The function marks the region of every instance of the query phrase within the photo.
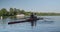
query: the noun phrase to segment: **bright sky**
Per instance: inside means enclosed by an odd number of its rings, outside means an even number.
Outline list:
[[[28,11],[41,12],[60,12],[60,0],[0,0],[0,9],[4,8],[8,9],[12,7],[13,8],[24,9],[22,10]]]

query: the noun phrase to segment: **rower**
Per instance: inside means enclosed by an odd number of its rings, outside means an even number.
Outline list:
[[[34,14],[32,13],[31,12],[30,18],[34,18]]]
[[[34,19],[37,19],[37,16],[35,12],[34,17]]]
[[[34,20],[34,15],[35,14],[31,13],[30,18],[30,20]]]

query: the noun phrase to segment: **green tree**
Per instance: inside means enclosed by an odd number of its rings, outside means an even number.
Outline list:
[[[15,7],[14,9],[14,15],[18,14],[17,13],[17,9]]]
[[[21,12],[21,10],[19,9],[14,8],[14,15],[22,13]]]
[[[12,15],[10,16],[14,15],[14,9],[12,8],[10,8],[9,13],[9,15]]]
[[[9,12],[4,8],[2,8],[0,12],[1,16],[7,16],[7,12]]]
[[[25,11],[23,10],[21,10],[21,13],[25,14]]]
[[[17,14],[20,14],[21,12],[21,10],[19,9],[17,9]]]

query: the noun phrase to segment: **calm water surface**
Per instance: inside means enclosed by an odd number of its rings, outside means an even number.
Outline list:
[[[11,19],[9,18],[1,20],[0,18],[0,32],[60,32],[60,16],[41,16],[48,19],[40,20],[39,19],[36,23],[36,25],[32,25],[32,23],[30,22],[20,23],[8,25],[9,20],[10,21],[14,21],[14,19]],[[15,20],[16,20],[16,19],[15,18]]]

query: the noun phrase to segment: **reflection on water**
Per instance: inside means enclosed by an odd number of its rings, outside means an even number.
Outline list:
[[[0,20],[0,32],[53,32],[51,31],[56,32],[57,31],[58,32],[59,31],[60,32],[60,16],[42,16],[45,17],[52,18],[48,20],[40,20],[28,22],[20,23],[8,25],[8,22],[11,21],[17,20],[19,19],[15,19],[13,18],[14,19],[8,18],[7,18]]]
[[[40,21],[40,24],[53,24],[55,22],[53,21]]]
[[[31,27],[36,26],[37,21],[31,21],[31,26],[33,26]]]
[[[39,21],[40,24],[53,24],[54,22],[54,21],[42,20],[44,21]],[[38,21],[31,21],[31,26],[33,26],[31,27],[36,26],[37,22]]]

